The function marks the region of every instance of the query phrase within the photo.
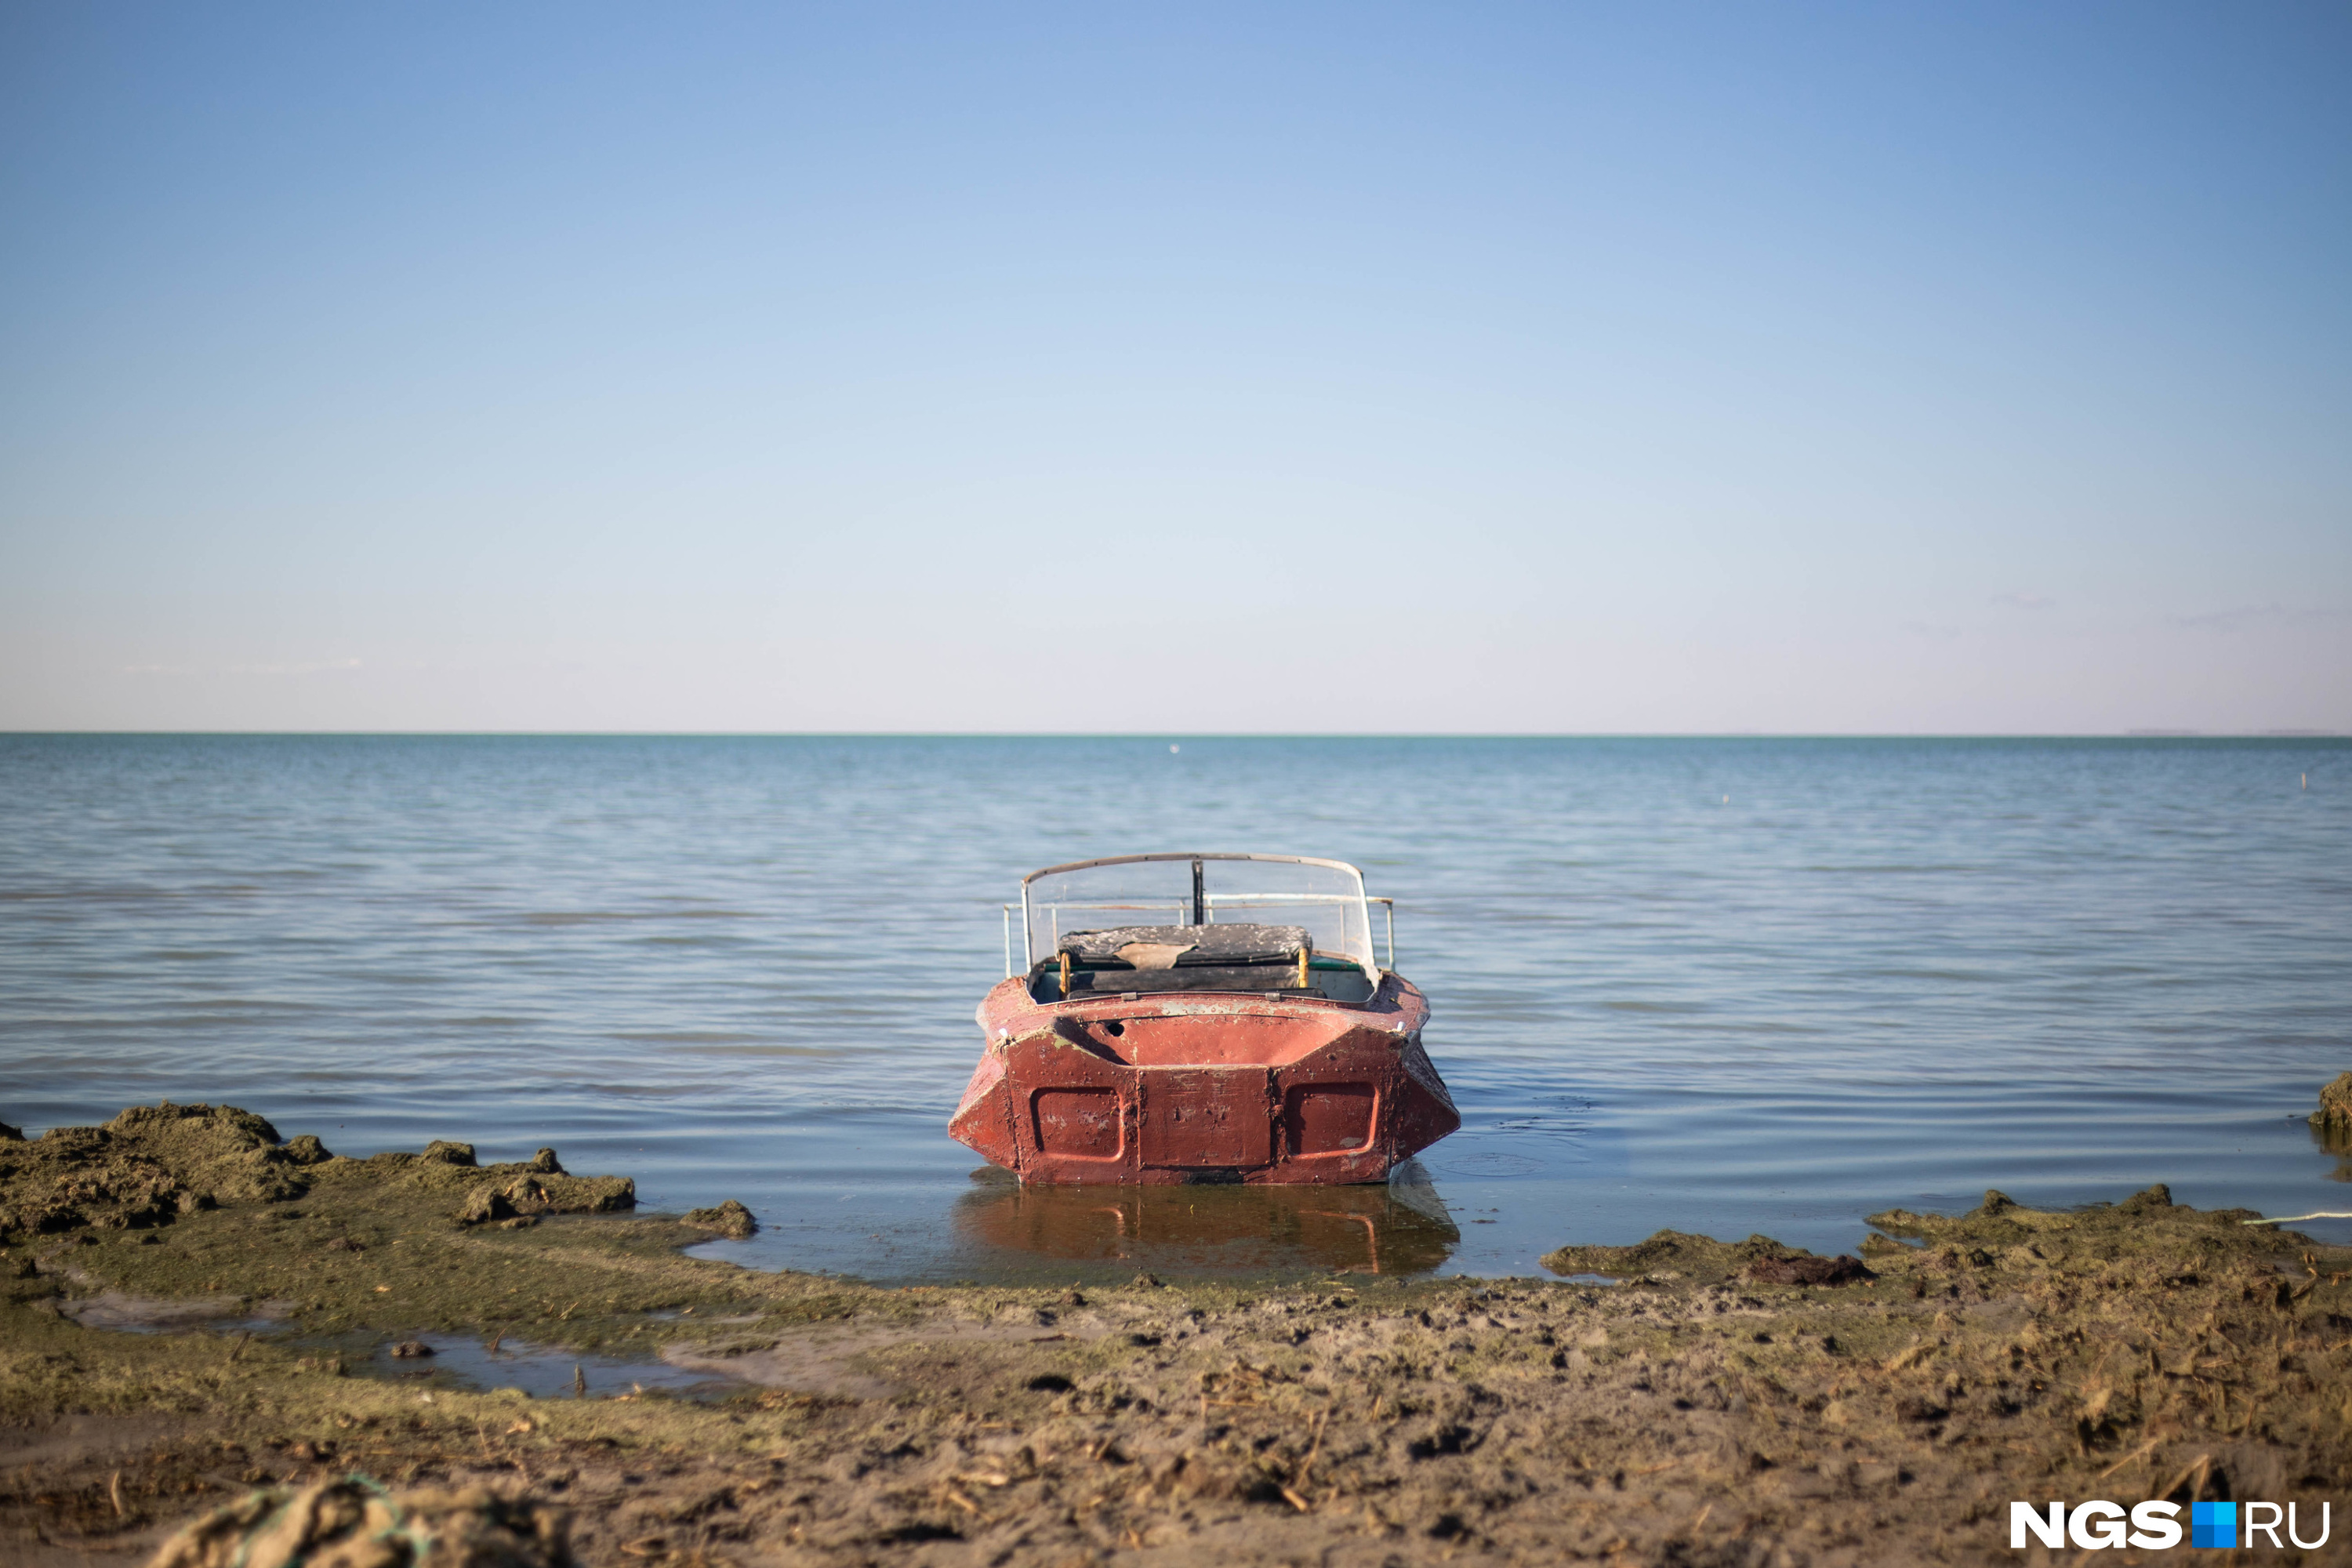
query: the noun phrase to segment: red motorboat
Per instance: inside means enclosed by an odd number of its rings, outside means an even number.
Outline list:
[[[1120,857],[1048,868],[1023,879],[1023,967],[1014,970],[1007,908],[1007,976],[978,1007],[985,1054],[949,1125],[953,1137],[1030,1183],[1337,1184],[1381,1181],[1396,1163],[1456,1130],[1461,1119],[1420,1040],[1429,1006],[1415,986],[1375,962],[1369,900],[1357,868],[1337,861],[1290,857],[1200,853]],[[1389,960],[1393,963],[1393,905],[1389,905]]]

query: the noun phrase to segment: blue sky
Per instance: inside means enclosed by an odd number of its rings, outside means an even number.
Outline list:
[[[1691,731],[2069,731],[2352,727],[2352,11],[2339,5],[903,6],[7,5],[0,24],[0,728]]]

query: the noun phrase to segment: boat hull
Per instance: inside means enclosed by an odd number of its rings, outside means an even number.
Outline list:
[[[1419,1039],[1429,1008],[1416,987],[1390,973],[1368,1004],[1223,993],[1161,993],[1036,1004],[1017,976],[992,989],[977,1012],[986,1042],[982,1058],[949,1126],[952,1136],[1028,1183],[1163,1184],[1195,1183],[1340,1184],[1381,1181],[1394,1164],[1457,1129],[1461,1119]]]

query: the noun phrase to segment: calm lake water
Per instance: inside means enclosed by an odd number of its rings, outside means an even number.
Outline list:
[[[2319,1085],[2352,1065],[2352,742],[2096,741],[0,737],[0,1118],[37,1131],[164,1099],[235,1102],[352,1155],[461,1139],[500,1159],[552,1143],[574,1171],[630,1173],[656,1207],[742,1199],[767,1228],[717,1256],[895,1279],[1118,1277],[1159,1269],[1381,1268],[1523,1275],[1562,1242],[1632,1242],[1662,1226],[1849,1250],[1879,1208],[1965,1209],[1990,1185],[2040,1205],[2106,1201],[2165,1180],[2181,1201],[2282,1214],[2352,1209],[2352,1185],[2304,1123]],[[1027,869],[1079,858],[1159,848],[1248,849],[1348,858],[1398,903],[1398,964],[1433,1000],[1427,1043],[1465,1117],[1405,1185],[1322,1194],[1029,1192],[984,1177],[943,1128],[979,1052],[971,1008],[1002,973],[1000,910]],[[2306,1227],[2352,1241],[2352,1222]]]

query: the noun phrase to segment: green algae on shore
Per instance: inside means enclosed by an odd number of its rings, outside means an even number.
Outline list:
[[[1635,1248],[1564,1247],[1546,1262],[1623,1281],[1336,1279],[1279,1288],[1138,1281],[1115,1289],[882,1289],[683,1257],[709,1231],[626,1209],[625,1178],[572,1178],[554,1157],[484,1168],[463,1145],[352,1162],[230,1109],[164,1107],[0,1150],[0,1550],[25,1563],[131,1563],[177,1524],[251,1487],[313,1487],[356,1469],[394,1487],[464,1490],[569,1510],[577,1558],[602,1563],[1405,1563],[1463,1552],[1528,1563],[1581,1559],[1710,1564],[2004,1562],[2011,1498],[2342,1499],[2352,1467],[2352,1253],[2174,1205],[2162,1188],[2078,1213],[2033,1211],[1994,1194],[1963,1216],[1885,1213],[1845,1283],[1809,1285],[1793,1248],[1666,1233]],[[742,1392],[712,1404],[636,1392],[541,1399],[429,1378],[341,1376],[366,1346],[425,1331],[511,1338],[730,1373]],[[84,1325],[108,1292],[123,1301],[218,1307],[218,1317],[283,1315],[281,1331],[110,1332]],[[471,1215],[494,1190],[516,1214]]]
[[[302,1198],[314,1188],[404,1187],[452,1199],[447,1217],[467,1224],[543,1214],[618,1212],[635,1207],[635,1183],[625,1177],[578,1178],[564,1173],[552,1149],[542,1149],[529,1162],[478,1167],[472,1145],[436,1141],[420,1154],[387,1152],[360,1162],[335,1156],[313,1134],[283,1141],[268,1121],[234,1107],[165,1104],[128,1109],[104,1126],[57,1128],[37,1141],[0,1141],[0,1186],[10,1194],[0,1210],[0,1235],[151,1230],[226,1205],[287,1202]]]

